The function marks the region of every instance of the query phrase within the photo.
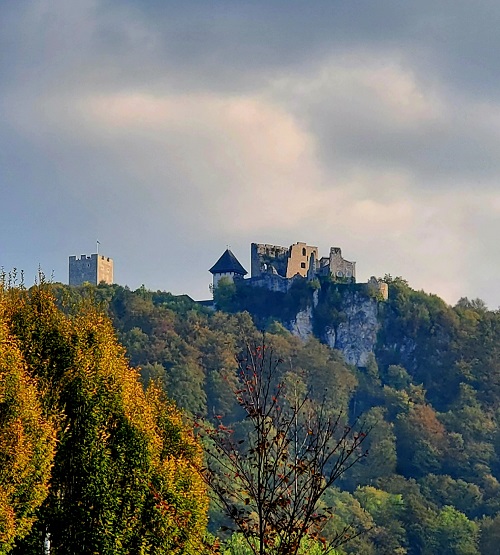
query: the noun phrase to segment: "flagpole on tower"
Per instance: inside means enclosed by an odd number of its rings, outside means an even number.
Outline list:
[[[99,247],[100,243],[97,239],[96,244],[96,250],[98,256],[99,253]]]

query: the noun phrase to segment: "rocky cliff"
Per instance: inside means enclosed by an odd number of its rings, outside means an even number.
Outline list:
[[[291,279],[286,279],[276,274],[268,273],[246,280],[238,280],[233,283],[220,283],[214,294],[214,300],[219,309],[231,312],[249,311],[259,329],[266,329],[271,321],[278,321],[292,333],[303,340],[313,336],[334,348],[341,351],[347,363],[360,367],[365,367],[376,346],[379,328],[379,308],[388,298],[388,285],[373,278],[367,283],[344,283],[335,281],[327,277],[322,279],[310,280],[297,276]]]
[[[376,297],[372,296],[364,289],[346,285],[334,289],[334,295],[330,292],[321,290],[314,293],[312,303],[304,309],[297,312],[295,316],[287,325],[288,329],[295,335],[305,340],[308,336],[315,335],[331,347],[341,351],[347,363],[360,367],[366,366],[369,358],[374,351],[380,326],[378,318],[380,300]]]

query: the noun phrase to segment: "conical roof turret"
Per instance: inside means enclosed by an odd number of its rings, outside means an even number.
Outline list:
[[[220,273],[226,273],[231,272],[243,276],[248,273],[243,267],[232,252],[228,248],[219,259],[209,271],[213,274]]]

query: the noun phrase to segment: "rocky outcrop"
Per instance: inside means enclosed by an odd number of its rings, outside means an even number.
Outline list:
[[[293,335],[297,336],[303,340],[307,340],[313,333],[313,309],[311,305],[304,310],[298,312],[294,320],[291,321],[289,325],[289,329]]]
[[[345,321],[340,323],[332,336],[332,329],[329,330],[330,346],[341,351],[347,363],[360,367],[366,366],[370,356],[374,351],[377,339],[377,334],[379,329],[378,314],[378,303],[376,299],[365,296],[359,293],[353,293],[355,294],[344,297],[342,303],[342,310],[345,315]],[[333,346],[330,342],[333,337]],[[329,336],[327,331],[325,339]]]
[[[295,318],[289,323],[288,328],[292,334],[304,340],[306,340],[314,334],[313,328],[314,324],[314,308],[317,307],[319,300],[318,290],[314,290],[312,297],[312,305],[303,310],[298,312]]]
[[[341,351],[347,363],[360,367],[366,366],[370,356],[374,351],[377,339],[377,335],[380,325],[378,321],[378,309],[379,301],[362,290],[353,290],[346,287],[342,293],[339,309],[342,316],[341,321],[337,324],[325,325],[324,329],[320,331],[320,339],[333,348]],[[298,312],[296,316],[288,325],[289,331],[304,340],[311,336],[315,328],[314,315],[314,309],[318,304],[317,294],[312,306]]]

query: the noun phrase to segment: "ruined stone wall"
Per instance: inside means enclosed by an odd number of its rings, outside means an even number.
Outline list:
[[[267,244],[263,244],[251,243],[251,278],[257,277],[262,274],[269,271],[269,266],[273,267],[280,276],[286,277],[289,248]]]
[[[286,279],[278,274],[270,273],[264,273],[254,277],[244,280],[244,283],[253,287],[259,287],[267,289],[271,291],[278,292],[287,293],[289,290],[294,280],[290,279]]]
[[[318,248],[313,246],[306,245],[306,243],[299,242],[292,245],[289,250],[289,255],[286,274],[286,278],[290,278],[298,274],[306,278],[309,270],[311,256],[314,256],[314,260],[318,260]]]
[[[387,301],[389,296],[388,285],[386,282],[378,281],[376,277],[372,276],[368,282],[367,281],[366,288],[367,292],[370,297],[374,297],[382,301]]]
[[[330,254],[327,264],[324,258],[322,260],[323,263],[320,274],[325,275],[331,274],[335,279],[342,280],[346,279],[355,282],[356,277],[355,266],[355,262],[345,260],[342,256],[341,249],[338,247],[331,247]]]
[[[288,248],[269,244],[260,244],[252,243],[251,248],[251,277],[257,277],[264,273],[276,273],[285,278],[290,278],[298,274],[306,278],[314,259],[314,265],[319,259],[317,247],[307,245],[306,243],[299,242],[292,245]]]

